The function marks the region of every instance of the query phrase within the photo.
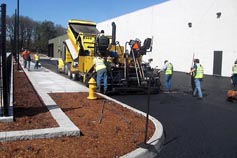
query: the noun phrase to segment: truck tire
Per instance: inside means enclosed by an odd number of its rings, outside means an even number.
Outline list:
[[[69,69],[69,64],[65,64],[64,67],[64,72],[67,76]]]
[[[83,82],[83,76],[79,74],[78,75],[77,77],[80,82]]]
[[[69,79],[72,79],[72,74],[70,70],[69,69],[67,74]]]
[[[76,81],[78,77],[77,78],[77,74],[73,73],[71,74],[72,76],[72,80]]]

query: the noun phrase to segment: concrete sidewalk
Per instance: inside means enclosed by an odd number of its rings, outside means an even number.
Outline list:
[[[73,81],[60,75],[49,70],[41,66],[39,69],[34,69],[34,63],[31,63],[30,72],[25,67],[23,70],[32,84],[36,91],[39,96],[45,104],[49,110],[52,116],[56,121],[60,127],[42,129],[30,130],[18,131],[0,132],[0,142],[19,140],[29,140],[39,138],[49,138],[65,136],[71,136],[80,135],[80,129],[76,126],[74,124],[56,104],[47,93],[68,92],[88,92],[88,88],[82,84]],[[155,132],[151,139],[147,142],[152,149],[138,148],[130,153],[123,156],[124,158],[129,157],[145,158],[148,157],[155,157],[161,146],[164,139],[163,131],[163,127],[159,121],[154,118],[150,116],[149,119],[154,123],[155,127]],[[111,100],[125,107],[143,115],[146,116],[146,114],[140,111],[122,103],[109,97],[99,93],[98,94],[109,100]],[[22,66],[23,64],[22,58],[20,62]]]
[[[43,67],[38,69],[34,69],[34,64],[35,63],[31,62],[30,72],[28,69],[24,68],[23,69],[27,76],[30,81],[40,97],[43,101],[49,110],[52,116],[56,121],[60,127],[53,128],[41,129],[34,130],[14,131],[4,132],[0,132],[0,141],[4,142],[5,141],[21,140],[26,139],[45,138],[58,137],[63,136],[67,136],[80,135],[80,129],[73,124],[73,123],[65,114],[56,104],[47,93],[64,92],[87,92],[88,88],[78,83],[74,82],[51,71]],[[22,58],[20,59],[21,66],[23,64]]]

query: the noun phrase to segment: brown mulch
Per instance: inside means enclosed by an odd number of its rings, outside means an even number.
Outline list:
[[[50,95],[72,121],[75,125],[79,127],[81,131],[81,137],[65,137],[49,139],[42,139],[18,141],[0,143],[0,157],[19,157],[23,158],[28,157],[40,157],[38,158],[50,157],[59,158],[57,157],[73,158],[77,157],[86,158],[109,158],[118,157],[136,149],[138,144],[144,141],[145,121],[146,121],[145,117],[119,105],[111,101],[109,101],[99,96],[97,100],[87,100],[88,93],[83,93],[54,93]],[[33,129],[55,127],[57,126],[56,122],[51,116],[46,107],[42,103],[27,78],[24,72],[18,71],[15,68],[14,73],[14,107],[15,121],[11,123],[0,123],[0,130],[3,131]],[[150,121],[149,123],[148,138],[150,138],[154,132],[154,126]]]
[[[46,106],[44,105],[36,93],[26,75],[22,70],[18,71],[17,70],[15,65],[14,70],[14,80],[13,78],[14,86],[14,106],[13,110],[14,116],[14,122],[6,123],[0,123],[0,132],[5,131],[14,131],[18,130],[35,129],[47,128],[54,127],[58,127],[57,123],[56,122],[52,117]]]

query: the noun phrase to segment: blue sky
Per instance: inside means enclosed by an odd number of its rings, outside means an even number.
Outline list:
[[[27,16],[36,21],[42,21],[47,20],[66,27],[68,19],[78,19],[94,21],[98,23],[103,21],[109,19],[120,16],[124,14],[132,12],[141,9],[157,4],[167,1],[168,0],[19,0],[20,4],[20,15]],[[5,3],[7,6],[7,15],[13,15],[17,6],[17,0],[0,0],[0,4]]]

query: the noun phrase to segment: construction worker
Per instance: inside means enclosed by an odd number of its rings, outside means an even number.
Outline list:
[[[166,72],[165,73],[165,85],[168,92],[171,92],[171,80],[173,72],[173,64],[169,62],[167,61],[169,60],[165,60],[164,63],[164,64],[163,68],[158,71],[158,73],[162,71]]]
[[[234,63],[234,65],[232,67],[232,71],[231,80],[231,84],[235,87],[237,84],[237,59]]]
[[[189,74],[191,76],[191,80],[192,94],[194,92],[195,88],[195,72],[190,72],[191,73],[186,73]],[[193,64],[190,70],[191,71],[193,71],[191,70],[195,67],[193,66],[196,65],[196,59],[194,59],[193,62]]]
[[[111,68],[115,67],[119,67],[118,59],[119,57],[117,52],[112,49],[112,44],[109,44],[108,49],[107,47],[108,52],[108,56],[106,57],[107,61],[106,59],[107,65],[107,69],[110,73],[112,75],[111,73],[111,71],[112,73]]]
[[[34,69],[38,69],[39,65],[39,54],[37,52],[34,56],[35,64]]]
[[[27,49],[27,54],[26,59],[27,63],[28,71],[30,71],[30,67],[31,59],[31,54],[30,56],[31,52],[28,50]]]
[[[101,55],[106,56],[108,55],[109,39],[109,38],[104,35],[104,30],[101,30],[100,34],[96,37],[96,54],[98,49],[99,50],[101,54]]]
[[[115,66],[115,65],[114,61],[113,63],[114,58],[110,56],[109,55],[106,59],[106,63],[108,71],[109,71],[112,69],[110,68]]]
[[[104,86],[104,94],[106,94],[108,86],[107,79],[108,78],[107,75],[107,70],[104,58],[103,57],[99,51],[97,49],[97,53],[98,57],[97,55],[94,59],[94,68],[97,74],[97,80],[96,78],[97,86],[97,90],[95,91],[100,92],[101,92],[101,82],[103,78]]]
[[[28,50],[26,49],[21,53],[23,54],[21,54],[23,58],[23,63],[25,69],[27,65],[27,60],[26,59]]]
[[[194,79],[195,87],[193,94],[194,98],[196,95],[197,92],[198,94],[198,99],[202,99],[203,97],[201,87],[201,82],[203,78],[204,70],[203,66],[200,63],[199,59],[195,59],[194,65],[190,72],[190,74],[193,74],[194,75]]]

